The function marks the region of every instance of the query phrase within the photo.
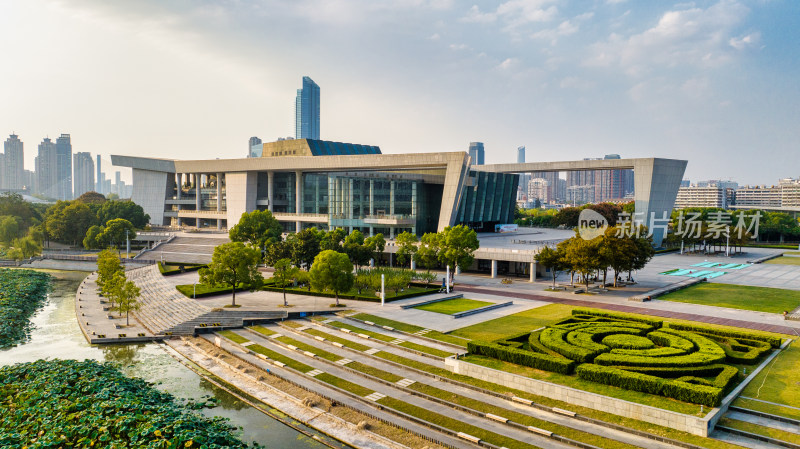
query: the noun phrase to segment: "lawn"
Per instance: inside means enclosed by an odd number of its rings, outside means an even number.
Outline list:
[[[786,310],[791,311],[800,305],[800,291],[772,288],[734,285],[715,283],[702,283],[659,297],[660,300],[689,303],[713,306],[774,313],[781,313]]]
[[[770,264],[793,265],[800,265],[800,257],[785,256],[781,256],[774,259],[770,259],[761,263]]]
[[[569,317],[573,307],[561,304],[551,304],[536,308],[455,330],[449,334],[472,340],[482,340],[491,341],[511,335],[533,330],[563,318]]]
[[[416,309],[443,314],[452,315],[458,313],[476,309],[494,304],[491,302],[475,300],[464,298],[456,298],[415,307]]]
[[[424,329],[423,327],[397,321],[363,313],[361,313],[351,316],[354,318],[366,321],[370,321],[382,326],[387,326],[392,327],[397,330],[409,333],[415,333]],[[469,340],[436,331],[430,331],[424,335],[425,337],[460,346],[465,347]]]
[[[800,407],[800,372],[797,368],[800,357],[800,343],[796,340],[790,346],[776,357],[744,390],[741,396],[759,399],[770,402],[777,405],[766,404],[762,402],[738,398],[735,404],[743,407],[785,416],[796,419],[800,419],[800,410],[780,407],[782,405],[793,407]]]

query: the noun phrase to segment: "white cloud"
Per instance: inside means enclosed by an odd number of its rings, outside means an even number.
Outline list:
[[[548,22],[553,20],[558,14],[558,8],[553,4],[558,2],[555,0],[509,0],[499,5],[494,12],[482,12],[478,6],[474,5],[470,8],[465,16],[461,18],[461,21],[475,23],[489,23],[497,21],[499,19],[505,24],[504,31],[512,31],[519,27],[533,23]]]
[[[437,33],[432,34],[434,35],[429,36],[428,40],[429,39],[432,40],[439,40],[441,36]]]
[[[612,33],[606,41],[597,43],[590,47],[592,54],[584,63],[589,66],[619,66],[627,73],[634,76],[641,75],[658,67],[674,67],[684,65],[715,66],[725,63],[732,58],[730,47],[746,43],[731,40],[733,29],[743,21],[749,11],[744,5],[732,0],[724,0],[706,9],[691,7],[669,11],[663,14],[655,26],[641,33],[626,37]]]
[[[755,32],[741,37],[732,37],[729,41],[730,46],[737,50],[742,50],[746,48],[756,46],[760,41],[760,37],[761,37],[759,32]]]
[[[450,44],[449,47],[452,50],[460,51],[461,50],[465,50],[469,49],[469,46],[465,44],[461,43],[463,44]]]
[[[507,58],[496,67],[502,70],[508,70],[512,69],[518,65],[519,61],[517,58]]]

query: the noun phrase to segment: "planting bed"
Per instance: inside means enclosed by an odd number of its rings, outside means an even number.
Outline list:
[[[780,346],[781,339],[744,332],[724,331],[714,328],[673,324],[666,326],[662,321],[619,314],[574,309],[571,316],[537,332],[527,332],[494,341],[471,341],[468,346],[470,354],[488,357],[541,370],[576,376],[582,380],[620,387],[629,390],[663,396],[681,401],[709,406],[717,406],[724,396],[743,376],[740,372],[741,365],[754,365],[773,349]]]
[[[0,269],[0,348],[6,348],[22,342],[27,339],[30,328],[29,320],[36,310],[46,302],[50,278],[48,274],[31,270],[11,269]]]

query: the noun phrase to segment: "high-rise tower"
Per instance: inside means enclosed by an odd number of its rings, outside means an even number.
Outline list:
[[[469,155],[471,158],[471,165],[484,165],[484,144],[481,142],[471,142],[469,145]]]
[[[303,87],[297,90],[295,115],[296,121],[296,129],[295,138],[300,139],[304,138],[320,140],[320,87],[309,77],[303,76]]]
[[[62,134],[56,140],[56,153],[57,161],[56,165],[57,179],[57,193],[55,198],[59,200],[70,200],[73,198],[72,179],[72,151],[71,138],[69,134]]]
[[[4,142],[4,160],[3,169],[0,173],[0,188],[11,189],[22,189],[24,185],[23,179],[24,171],[24,160],[23,143],[16,134],[11,134],[8,139]]]

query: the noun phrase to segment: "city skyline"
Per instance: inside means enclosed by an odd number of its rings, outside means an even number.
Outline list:
[[[373,142],[389,153],[463,150],[474,139],[486,143],[487,164],[514,161],[517,146],[527,146],[527,160],[567,160],[608,153],[688,159],[687,178],[735,178],[743,184],[763,184],[798,173],[773,173],[774,167],[749,162],[756,153],[761,160],[782,159],[781,167],[796,166],[798,85],[796,2],[765,2],[750,4],[729,0],[688,3],[601,1],[588,5],[563,1],[511,1],[497,5],[439,0],[374,3],[347,0],[334,4],[303,1],[290,4],[268,1],[220,5],[210,2],[147,2],[109,4],[90,0],[34,0],[0,5],[0,44],[16,70],[0,73],[0,122],[30,142],[39,141],[48,129],[67,129],[81,138],[81,151],[158,156],[168,151],[179,159],[236,157],[245,137],[256,135],[267,141],[292,134],[294,117],[291,113],[298,76],[308,75],[326,87],[326,107],[321,113],[328,140]],[[40,68],[44,59],[73,75],[59,78]],[[299,27],[309,31],[287,42],[278,38]],[[25,168],[34,167],[30,150],[25,154]]]

